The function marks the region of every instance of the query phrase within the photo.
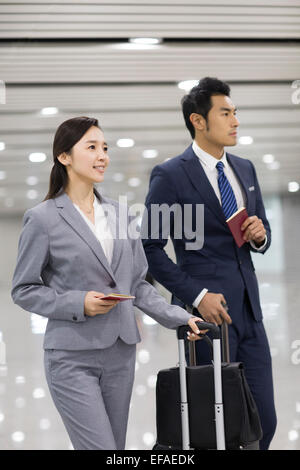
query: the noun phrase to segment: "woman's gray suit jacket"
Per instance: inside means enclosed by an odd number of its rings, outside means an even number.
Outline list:
[[[175,328],[182,324],[186,324],[191,316],[184,310],[179,307],[169,305],[161,295],[145,279],[148,267],[141,240],[124,236],[124,220],[128,222],[126,206],[122,206],[117,202],[103,197],[94,189],[95,194],[104,206],[107,213],[110,226],[116,235],[112,261],[110,266],[100,243],[77,210],[66,193],[62,192],[56,198],[47,200],[26,211],[23,220],[23,228],[20,236],[16,266],[13,277],[11,296],[14,302],[27,311],[47,317],[48,321],[44,341],[44,349],[60,349],[73,350],[106,348],[114,344],[118,337],[128,344],[134,344],[141,341],[134,313],[134,305],[166,327]],[[84,300],[88,291],[96,291],[105,293],[116,292],[136,296],[135,301],[129,300],[120,303],[106,314],[89,317],[84,314]],[[122,218],[121,230],[118,229]]]

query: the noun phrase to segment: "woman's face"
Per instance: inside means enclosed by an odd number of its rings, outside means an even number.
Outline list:
[[[97,126],[92,126],[84,135],[73,147],[70,155],[66,154],[65,159],[58,158],[60,161],[65,164],[67,169],[69,178],[74,179],[74,177],[85,181],[89,183],[99,183],[103,181],[106,168],[109,163],[109,158],[107,153],[108,147],[105,141],[103,132]]]

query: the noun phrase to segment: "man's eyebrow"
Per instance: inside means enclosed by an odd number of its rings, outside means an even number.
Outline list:
[[[88,140],[84,142],[87,143],[97,143],[102,141],[94,140]],[[102,143],[107,146],[108,144],[105,142]]]
[[[222,107],[221,106],[220,111],[230,111],[228,112],[232,111],[236,112],[237,110],[237,108],[236,107],[232,108]]]

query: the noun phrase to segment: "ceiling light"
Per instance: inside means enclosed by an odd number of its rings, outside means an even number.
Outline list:
[[[158,156],[158,151],[154,149],[148,149],[143,151],[143,157],[146,158],[150,158],[148,159],[155,158]]]
[[[280,162],[276,161],[275,161],[273,162],[272,162],[267,165],[268,169],[273,170],[278,170],[280,167]]]
[[[143,349],[138,352],[137,356],[140,363],[144,364],[148,363],[150,359],[150,355],[149,351]]]
[[[187,92],[191,90],[193,87],[198,85],[199,81],[200,80],[186,80],[178,83],[178,88],[183,90]]]
[[[143,323],[148,326],[157,325],[157,322],[153,319],[147,315],[144,314],[143,317]]]
[[[0,151],[6,150],[5,149],[5,143],[4,142],[0,142]]]
[[[56,107],[44,107],[46,108],[42,108],[41,113],[42,115],[47,116],[54,115],[58,113],[58,108]]]
[[[150,432],[147,432],[143,434],[143,438],[142,438],[145,445],[149,447],[152,446],[155,441],[155,439],[154,435]]]
[[[15,383],[18,384],[23,384],[27,381],[26,380],[24,376],[19,376],[15,377]]]
[[[274,155],[270,154],[265,154],[262,159],[264,163],[268,164],[269,163],[273,163],[275,159]]]
[[[40,429],[43,430],[48,430],[51,426],[50,420],[46,418],[44,418],[40,420],[39,425]]]
[[[288,439],[291,441],[295,441],[299,438],[299,434],[297,430],[293,429],[288,432]]]
[[[10,197],[7,197],[4,202],[5,206],[9,208],[14,206],[14,199]]]
[[[34,152],[36,153],[31,153],[28,158],[29,158],[30,161],[35,163],[36,162],[42,162],[46,160],[46,154],[41,152]]]
[[[44,398],[46,395],[44,388],[40,387],[34,389],[32,394],[33,398],[37,399]]]
[[[38,192],[36,190],[32,189],[33,190],[28,190],[26,194],[27,198],[32,200],[37,198],[38,196]]]
[[[26,178],[26,183],[31,186],[36,185],[38,182],[38,178],[35,176],[30,176]]]
[[[135,143],[133,139],[129,138],[122,138],[117,141],[117,146],[123,148],[127,147],[131,147],[134,146]]]
[[[133,177],[128,180],[128,185],[132,187],[136,187],[140,185],[141,184],[141,180],[140,179],[136,177]]]
[[[288,191],[291,192],[295,192],[299,191],[300,186],[298,182],[289,182],[288,185]]]
[[[243,145],[249,145],[253,143],[253,138],[250,136],[241,136],[239,139],[239,143]]]
[[[46,329],[48,319],[47,318],[37,314],[31,313],[30,319],[31,321],[31,330],[33,334],[44,334]]]
[[[112,179],[116,182],[120,182],[124,180],[124,174],[117,172],[119,173],[114,173],[112,177]]]
[[[146,45],[154,45],[159,44],[163,41],[162,40],[161,38],[153,38],[140,37],[136,38],[131,38],[130,37],[129,42],[133,44]]]
[[[6,179],[6,172],[4,171],[0,171],[0,180],[2,180]]]
[[[23,442],[25,438],[25,434],[23,432],[19,431],[14,431],[16,432],[12,433],[11,437],[13,441],[18,443],[19,442]]]
[[[126,197],[128,201],[133,201],[135,198],[135,193],[132,191],[128,191],[127,193],[126,191],[125,197]]]

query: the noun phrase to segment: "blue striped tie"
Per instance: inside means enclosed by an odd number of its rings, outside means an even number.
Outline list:
[[[218,183],[220,191],[222,204],[222,208],[226,219],[228,219],[232,214],[238,210],[237,205],[236,199],[232,188],[229,182],[224,173],[224,166],[223,162],[218,162],[216,166],[218,173]]]

